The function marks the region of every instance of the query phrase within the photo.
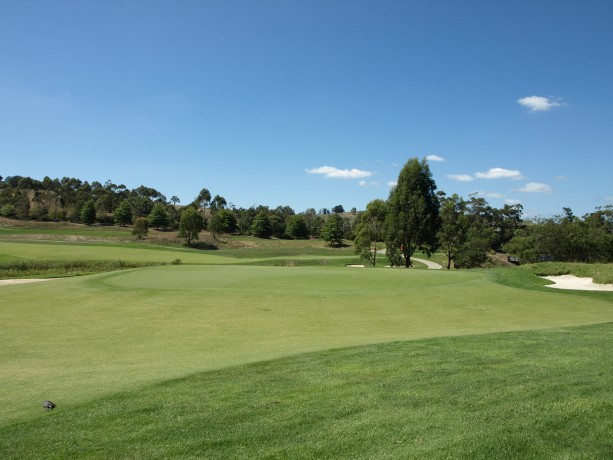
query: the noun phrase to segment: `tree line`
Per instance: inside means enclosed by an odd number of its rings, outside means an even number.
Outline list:
[[[316,211],[313,207],[297,214],[290,206],[237,208],[220,195],[213,195],[205,187],[189,204],[181,206],[179,198],[173,195],[169,201],[164,194],[152,188],[141,186],[131,190],[110,181],[87,183],[75,178],[51,179],[47,177],[40,181],[28,177],[14,176],[0,179],[0,216],[11,218],[79,222],[89,225],[96,223],[107,225],[133,226],[133,233],[139,237],[146,235],[149,228],[175,231],[191,246],[203,230],[208,230],[214,240],[225,234],[250,235],[261,238],[289,238],[296,239],[321,238],[331,246],[341,246],[345,240],[353,240],[356,253],[366,262],[375,266],[383,255],[394,266],[411,266],[413,253],[420,252],[429,256],[434,251],[444,252],[448,268],[469,268],[479,266],[486,262],[491,251],[512,253],[525,263],[550,260],[578,262],[613,262],[613,206],[606,206],[579,218],[568,208],[564,208],[564,215],[546,219],[523,220],[521,205],[505,205],[501,208],[491,207],[484,198],[472,195],[465,199],[457,195],[438,191],[426,160],[410,158],[401,170],[397,183],[386,200],[377,199],[370,202],[362,212],[354,208],[347,214],[341,204]]]
[[[13,176],[4,178],[0,175],[0,216],[14,219],[48,221],[62,221],[77,222],[89,225],[95,224],[128,226],[133,225],[137,236],[144,236],[149,228],[178,231],[188,244],[198,237],[199,231],[208,230],[214,239],[223,234],[234,234],[251,235],[262,238],[319,238],[327,220],[340,214],[348,214],[343,220],[341,238],[351,238],[353,216],[358,214],[354,207],[350,213],[345,213],[342,204],[316,211],[313,207],[297,214],[290,206],[280,206],[273,208],[261,205],[248,208],[237,208],[220,195],[213,195],[204,187],[193,201],[181,207],[179,197],[172,196],[169,201],[164,194],[152,188],[143,185],[131,190],[124,185],[118,185],[109,180],[103,184],[97,181],[89,182],[67,177],[60,179],[45,178],[41,181],[29,177]]]
[[[546,219],[522,220],[523,209],[521,205],[505,205],[501,208],[491,207],[484,198],[473,195],[466,200],[456,194],[449,196],[441,191],[437,192],[427,161],[411,158],[399,173],[397,184],[391,191],[387,200],[373,200],[366,207],[355,230],[354,246],[356,251],[363,259],[376,266],[378,254],[384,251],[390,263],[396,266],[411,266],[411,257],[417,250],[429,256],[435,249],[446,254],[446,267],[465,268],[477,267],[486,262],[490,252],[503,252],[514,254],[521,261],[527,263],[543,261],[588,262],[613,262],[613,206],[599,208],[581,218],[576,217],[569,208],[564,208],[565,215]]]

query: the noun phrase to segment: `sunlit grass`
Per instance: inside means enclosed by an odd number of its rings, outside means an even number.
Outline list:
[[[223,459],[290,458],[294,459],[337,458],[394,459],[398,458],[493,459],[609,459],[613,451],[613,352],[610,346],[613,323],[587,327],[434,339],[373,345],[308,354],[192,375],[77,403],[67,399],[54,401],[59,405],[51,414],[38,407],[39,415],[30,420],[0,428],[0,454],[4,458],[193,458]]]

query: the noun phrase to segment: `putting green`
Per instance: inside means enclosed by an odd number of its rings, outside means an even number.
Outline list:
[[[0,423],[32,417],[40,412],[40,403],[47,398],[66,405],[200,371],[305,352],[353,345],[432,337],[557,327],[613,321],[610,297],[590,298],[568,295],[551,290],[525,290],[496,284],[482,271],[375,270],[322,267],[295,268],[217,265],[168,265],[39,283],[0,287],[0,369],[0,400],[12,402],[3,408]]]

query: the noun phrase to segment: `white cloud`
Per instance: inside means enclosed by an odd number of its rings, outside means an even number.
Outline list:
[[[469,182],[474,180],[474,179],[471,175],[465,174],[447,174],[446,177],[452,180],[463,182]]]
[[[386,184],[391,188],[396,187],[397,185],[397,181],[390,181]]]
[[[355,179],[373,176],[373,172],[356,169],[339,169],[334,167],[328,166],[323,166],[318,168],[306,169],[306,172],[310,174],[320,174],[326,177],[331,178]]]
[[[557,176],[556,175],[556,180],[567,180],[568,178],[568,177],[561,175]]]
[[[437,155],[428,155],[427,157],[426,155],[426,160],[434,162],[442,162],[446,161],[445,159]]]
[[[492,168],[485,172],[479,172],[475,173],[475,177],[482,179],[506,179],[519,180],[524,177],[519,171],[515,170],[509,170],[502,168]]]
[[[505,199],[504,202],[509,205],[514,205],[521,204],[521,200],[513,199]]]
[[[526,184],[522,187],[516,190],[520,192],[533,193],[551,193],[552,191],[551,187],[547,184],[531,182]]]
[[[495,192],[475,191],[470,193],[470,195],[474,195],[489,198],[503,198],[504,196],[505,195]]]
[[[517,102],[521,105],[528,108],[530,112],[547,111],[554,107],[558,107],[562,105],[562,103],[543,96],[530,96],[518,99]]]
[[[367,184],[368,183],[364,180],[360,180],[362,181],[359,181],[358,185],[362,187],[366,186]]]

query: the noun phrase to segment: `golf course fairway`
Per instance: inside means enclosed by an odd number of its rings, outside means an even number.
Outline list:
[[[64,410],[87,401],[200,372],[320,350],[427,338],[566,327],[613,322],[612,295],[582,296],[542,289],[524,289],[498,284],[487,271],[352,269],[341,267],[279,267],[228,265],[182,265],[149,267],[87,276],[57,279],[48,282],[0,287],[0,361],[1,365],[0,400],[11,402],[3,407],[0,426],[41,416],[41,401],[51,398]]]

